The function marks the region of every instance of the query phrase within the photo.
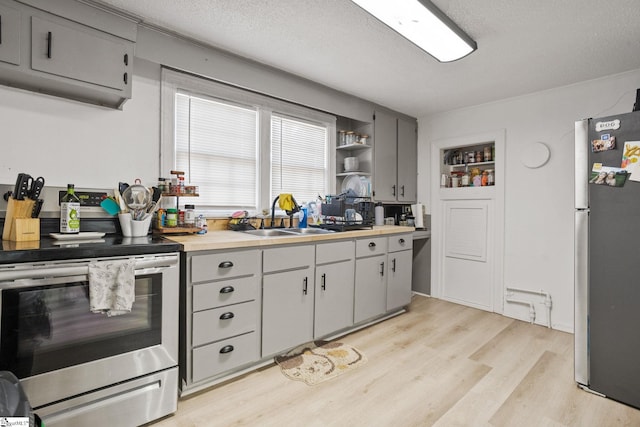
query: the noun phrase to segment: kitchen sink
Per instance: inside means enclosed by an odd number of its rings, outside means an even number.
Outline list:
[[[247,230],[242,232],[256,236],[266,237],[281,236],[289,236],[305,234],[327,234],[332,233],[335,231],[316,228],[290,228],[286,229],[265,229]]]
[[[326,234],[333,233],[336,231],[319,228],[293,228],[291,229],[287,229],[287,232],[289,232],[297,234]]]
[[[242,232],[256,236],[266,237],[281,236],[291,236],[295,234],[281,229],[256,229],[254,230],[247,230]]]

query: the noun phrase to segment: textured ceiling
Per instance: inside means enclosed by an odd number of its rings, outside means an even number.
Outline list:
[[[349,0],[99,0],[95,1],[136,15],[147,23],[179,33],[202,42],[275,67],[416,117],[525,94],[640,68],[640,0],[565,0],[561,1],[501,0],[436,0],[432,1],[478,43],[478,50],[457,62],[440,63],[373,18]]]

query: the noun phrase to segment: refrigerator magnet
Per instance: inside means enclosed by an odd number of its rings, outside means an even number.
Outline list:
[[[624,186],[629,175],[627,171],[621,168],[604,166],[600,163],[594,163],[592,169],[589,182],[590,184],[605,185],[612,187],[622,187]]]
[[[640,141],[626,141],[624,145],[623,155],[622,159],[621,166],[624,170],[631,174],[629,179],[633,181],[640,182]]]
[[[610,134],[604,134],[600,135],[600,139],[595,139],[591,141],[591,148],[592,152],[600,152],[615,149],[616,145],[616,140],[615,136],[611,136]]]

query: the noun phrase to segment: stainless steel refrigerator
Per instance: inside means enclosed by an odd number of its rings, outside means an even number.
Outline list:
[[[634,175],[618,169],[625,163],[634,168],[640,157],[640,111],[630,113],[576,122],[575,208],[575,381],[584,388],[640,409],[640,183],[630,179]],[[639,148],[632,151],[636,141]],[[640,178],[640,170],[634,178]]]

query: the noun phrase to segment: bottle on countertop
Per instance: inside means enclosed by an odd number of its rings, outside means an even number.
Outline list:
[[[374,209],[375,225],[378,226],[384,225],[384,207],[382,203],[381,202],[377,202],[375,207]]]
[[[308,220],[308,207],[307,205],[303,205],[300,210],[298,218],[299,218],[298,224],[298,228],[307,228]]]
[[[60,204],[60,232],[66,234],[72,234],[79,233],[80,229],[80,200],[76,194],[75,196],[75,191],[74,184],[68,184],[67,188],[67,192],[62,198]]]

